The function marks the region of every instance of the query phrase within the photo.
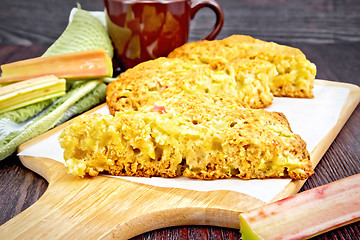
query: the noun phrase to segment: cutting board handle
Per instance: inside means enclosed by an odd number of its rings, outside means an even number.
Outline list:
[[[49,183],[48,188],[40,199],[27,209],[0,227],[0,238],[13,239],[110,239],[127,239],[152,230],[166,227],[184,225],[210,225],[233,228],[240,228],[239,213],[264,204],[264,202],[243,194],[227,191],[201,192],[183,189],[163,188],[141,184],[107,176],[100,176],[93,178],[88,177],[82,178],[68,174],[65,166],[61,163],[50,159],[25,156],[19,156],[24,166],[43,176]]]

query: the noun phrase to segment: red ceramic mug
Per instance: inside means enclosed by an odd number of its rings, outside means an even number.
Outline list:
[[[157,57],[166,56],[174,49],[182,45],[188,41],[190,22],[201,8],[207,7],[213,10],[216,16],[216,21],[210,33],[203,39],[212,40],[217,36],[223,25],[223,12],[219,4],[214,0],[104,0],[107,26],[108,31],[113,43],[116,53],[117,60],[123,70],[134,66],[141,62],[157,58]]]

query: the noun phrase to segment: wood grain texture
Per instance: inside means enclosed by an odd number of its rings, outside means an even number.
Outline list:
[[[32,158],[26,160],[26,166],[32,168],[37,167],[37,171],[41,172],[50,183],[46,193],[36,202],[37,208],[30,208],[2,226],[0,230],[0,236],[12,239],[45,239],[49,237],[57,239],[78,239],[82,238],[91,239],[127,239],[137,232],[142,233],[165,225],[170,226],[177,223],[180,215],[184,225],[195,222],[202,224],[215,224],[222,220],[225,225],[234,227],[240,223],[232,222],[238,218],[237,209],[245,206],[236,206],[236,202],[242,202],[230,192],[223,194],[219,194],[212,192],[179,191],[178,189],[166,190],[133,183],[123,180],[105,177],[81,179],[67,174],[62,174],[67,171],[62,164],[49,160],[43,160],[43,166],[39,166],[39,159]],[[230,211],[224,208],[225,204],[233,202],[234,210]],[[213,206],[215,210],[206,210],[203,204]],[[197,201],[193,199],[205,199],[202,203]],[[140,219],[138,213],[145,213]],[[174,202],[166,201],[173,198]],[[188,208],[189,203],[192,203],[192,207]],[[123,196],[118,198],[115,196]]]
[[[359,24],[360,20],[360,5],[358,0],[319,0],[315,1],[309,0],[295,1],[273,0],[217,0],[224,10],[225,18],[223,29],[217,38],[222,38],[235,33],[249,35],[268,41],[289,42],[326,43],[356,42],[360,40]],[[50,45],[61,33],[67,25],[69,12],[79,2],[84,10],[104,10],[103,0],[64,0],[60,1],[54,0],[39,0],[35,1],[19,0],[2,0],[0,12],[0,44],[14,44],[27,46],[32,45]],[[203,9],[196,16],[192,23],[189,39],[192,41],[201,39],[210,29],[214,21],[214,15],[211,10]]]
[[[218,38],[222,38],[232,34],[248,34],[261,39],[290,45],[300,48],[318,68],[317,78],[350,83],[360,85],[360,70],[359,66],[360,52],[360,28],[359,19],[360,1],[354,0],[285,1],[281,0],[258,0],[254,1],[246,0],[218,0],[225,12],[225,21],[223,29]],[[61,1],[49,0],[28,1],[24,0],[2,0],[0,11],[0,64],[32,57],[40,56],[51,43],[59,36],[66,26],[69,12],[76,3],[72,0],[65,0]],[[360,107],[358,106],[330,147],[315,170],[315,175],[306,181],[301,191],[325,184],[360,172],[360,130],[359,126],[360,118]],[[34,203],[45,191],[48,184],[43,178],[24,167],[14,155],[0,162],[0,225],[12,218]],[[209,226],[179,226],[151,231],[133,238],[137,240],[150,239],[239,239],[239,233],[237,229],[222,228]],[[191,41],[200,39],[210,28],[212,17],[211,11],[201,10],[192,23]],[[360,239],[360,222],[358,222],[321,235],[313,239]],[[103,10],[103,1],[79,0],[85,10]]]

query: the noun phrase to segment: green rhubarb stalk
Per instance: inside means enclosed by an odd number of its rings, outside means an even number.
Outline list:
[[[243,240],[253,240],[264,239],[269,240],[276,239],[280,240],[293,239],[307,239],[341,226],[360,220],[360,174],[353,176],[316,188],[308,190],[298,194],[244,213],[240,214],[240,228]]]
[[[57,77],[50,75],[52,76],[48,76],[31,79],[25,81],[12,84],[0,88],[0,113],[6,112],[26,106],[31,104],[47,100],[55,97],[59,97],[64,95],[66,90],[66,81],[63,79],[58,79]]]
[[[17,109],[6,112],[0,114],[0,122],[2,119],[6,119],[16,124],[17,123],[21,123],[25,121],[39,113],[44,109],[56,101],[56,98],[52,98],[47,100],[36,103]],[[0,126],[0,130],[2,128],[1,124]]]
[[[55,126],[57,122],[61,119],[64,113],[68,108],[90,92],[98,86],[96,85],[103,84],[102,80],[93,80],[91,81],[86,81],[77,83],[75,87],[69,91],[66,95],[59,99],[53,104],[48,108],[39,116],[32,120],[32,122],[26,126],[26,127],[22,132],[5,142],[4,141],[0,142],[0,160],[5,158],[14,152],[19,145],[45,132]]]

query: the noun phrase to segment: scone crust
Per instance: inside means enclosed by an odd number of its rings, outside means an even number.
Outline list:
[[[194,62],[208,64],[220,58],[224,58],[229,62],[240,59],[259,59],[270,62],[276,67],[278,74],[273,79],[271,85],[271,90],[274,96],[283,97],[289,97],[312,98],[313,94],[312,90],[314,81],[316,74],[316,66],[308,60],[304,54],[299,49],[271,42],[267,42],[244,35],[233,35],[224,39],[211,41],[205,40],[187,43],[171,52],[168,56],[170,58],[180,58],[190,60]]]
[[[202,94],[234,99],[241,105],[248,105],[253,108],[262,108],[268,106],[272,103],[273,97],[269,84],[270,78],[276,74],[276,70],[274,66],[267,62],[262,60],[239,59],[230,65],[220,59],[208,65],[200,64],[196,64],[190,61],[181,59],[158,58],[140,64],[128,70],[119,76],[118,80],[110,83],[107,88],[107,103],[112,115],[117,111],[132,110],[138,111],[144,106],[151,104],[155,101],[163,98],[167,98],[177,93],[184,92],[190,95],[200,95]]]
[[[95,176],[102,172],[123,176],[133,176],[150,177],[154,176],[169,177],[183,176],[208,180],[235,177],[246,179],[283,178],[304,179],[310,176],[313,172],[305,142],[297,135],[292,133],[288,122],[283,114],[245,107],[241,107],[231,100],[225,101],[215,97],[203,96],[193,96],[180,93],[166,99],[161,99],[141,111],[126,111],[118,112],[114,115],[94,115],[80,117],[61,133],[60,140],[61,145],[65,150],[64,157],[70,172],[81,176],[88,175]]]

